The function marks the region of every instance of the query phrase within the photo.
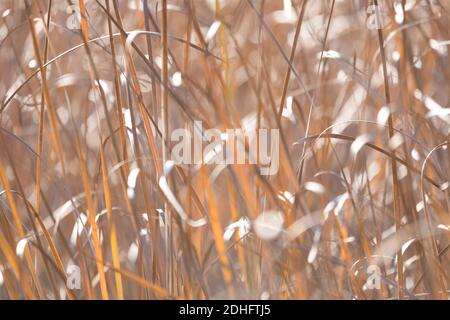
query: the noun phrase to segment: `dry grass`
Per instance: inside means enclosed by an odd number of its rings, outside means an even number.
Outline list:
[[[152,1],[85,0],[1,1],[0,6],[0,97],[0,299],[140,299],[171,298],[204,299],[225,298],[258,299],[448,299],[450,292],[450,148],[450,55],[449,0],[357,1],[172,0]],[[262,176],[254,165],[170,166],[171,130],[192,126],[193,120],[202,120],[204,128],[278,128],[280,132],[280,168],[276,175]],[[368,28],[369,6],[378,5],[386,23],[379,29]],[[67,287],[67,272],[73,264],[80,268],[81,289]],[[367,288],[371,264],[381,268],[381,288]],[[262,216],[275,218],[270,230],[261,226]],[[80,13],[79,27],[75,16],[67,7]]]

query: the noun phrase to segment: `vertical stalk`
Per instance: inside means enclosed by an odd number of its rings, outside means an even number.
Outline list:
[[[165,164],[168,159],[168,149],[167,144],[168,140],[168,94],[167,90],[168,84],[168,48],[167,41],[168,43],[167,28],[167,0],[162,0],[162,23],[161,46],[162,65],[161,74],[161,106],[162,130],[162,154],[163,164]],[[169,292],[171,292],[172,282],[171,283],[172,276],[171,249],[172,245],[171,234],[171,222],[169,210],[167,202],[165,202],[164,207],[166,216],[165,225],[165,232],[166,246],[165,250],[167,270],[166,277],[166,284]]]
[[[395,150],[392,150],[391,165],[393,176],[393,194],[394,192],[393,206],[396,232],[399,232],[401,227],[400,204],[397,166],[395,158]],[[390,107],[391,101],[387,69],[386,58],[383,43],[384,43],[382,30],[380,26],[378,26],[378,37],[380,49],[380,54],[382,62],[383,74],[384,79],[385,97],[387,105]],[[400,300],[403,296],[404,281],[403,270],[403,261],[401,253],[401,249],[397,253],[397,264],[398,286],[398,297]],[[393,119],[392,113],[390,114],[388,120],[388,125],[389,137],[390,139],[394,136]],[[379,13],[378,1],[374,0],[374,4],[376,8],[377,24],[380,20]]]

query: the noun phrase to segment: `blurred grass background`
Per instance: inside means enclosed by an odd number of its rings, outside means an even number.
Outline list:
[[[67,0],[18,1],[0,0],[0,40],[0,299],[141,299],[170,298],[203,299],[445,299],[449,298],[450,244],[449,150],[450,136],[449,88],[450,2],[446,0],[350,1],[336,0],[161,0]],[[194,120],[202,121],[205,128],[280,129],[280,170],[273,176],[261,176],[253,165],[170,166],[170,132],[177,128],[191,128]],[[80,290],[68,287],[68,272],[74,264],[80,271]],[[373,264],[380,270],[380,288],[368,287]]]

